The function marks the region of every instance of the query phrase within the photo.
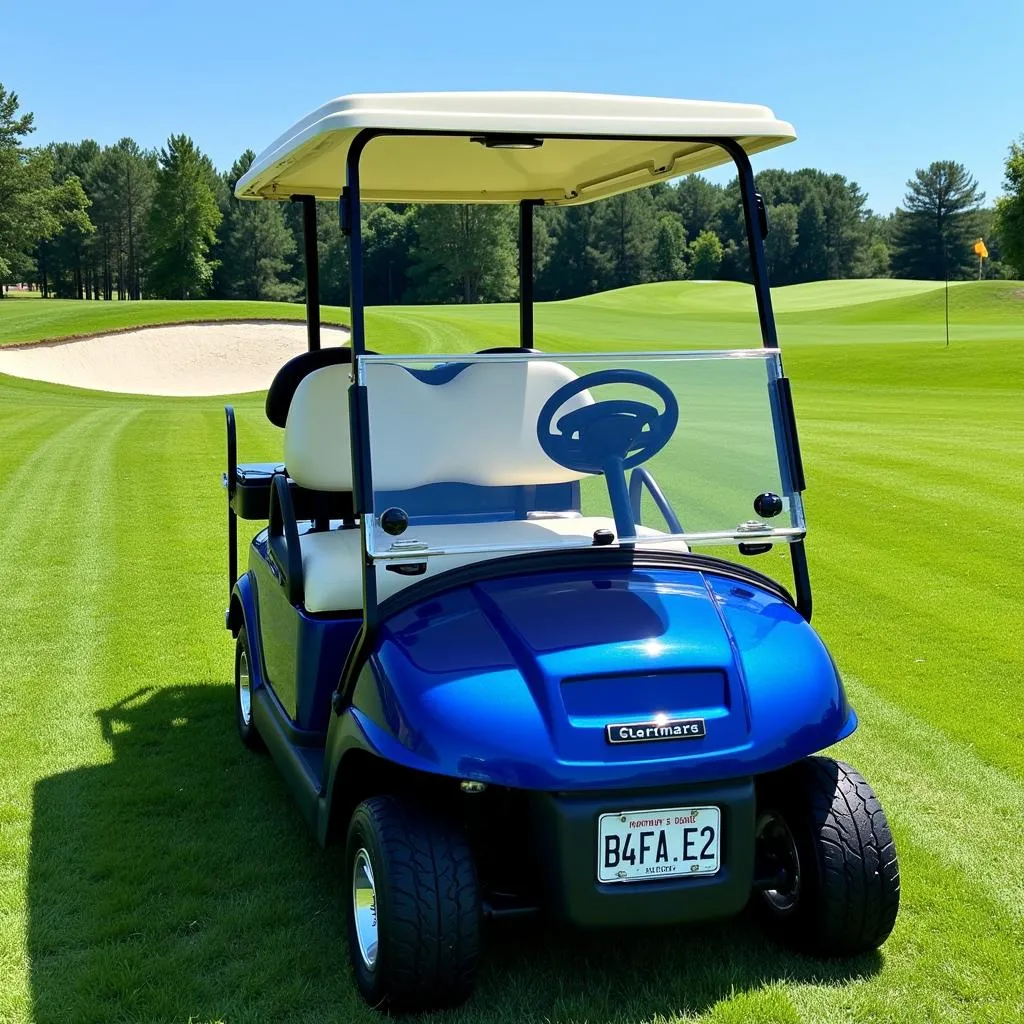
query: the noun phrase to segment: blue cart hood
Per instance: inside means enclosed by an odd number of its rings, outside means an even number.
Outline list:
[[[515,787],[562,790],[649,786],[726,779],[771,770],[833,743],[854,730],[856,721],[830,656],[815,632],[788,603],[766,589],[702,569],[625,569],[561,571],[476,582],[427,598],[388,619],[356,693],[354,712],[371,746],[384,756],[414,768]],[[635,742],[611,742],[664,731],[623,726],[702,718],[705,734]]]

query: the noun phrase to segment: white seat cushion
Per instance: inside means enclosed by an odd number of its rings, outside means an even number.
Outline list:
[[[615,530],[613,519],[603,517],[553,517],[549,518],[486,523],[447,524],[410,527],[403,540],[421,540],[433,548],[483,546],[493,549],[483,553],[459,553],[426,557],[427,572],[417,576],[406,576],[385,570],[386,563],[377,564],[377,601],[382,601],[403,588],[429,577],[470,563],[502,557],[503,552],[492,550],[501,547],[549,549],[592,542],[594,532],[599,529]],[[361,541],[358,529],[340,529],[303,535],[300,540],[304,575],[305,607],[308,612],[359,611],[362,607]],[[648,546],[683,552],[688,550],[686,544],[658,531],[639,526],[636,531],[640,537],[666,537],[665,544]]]

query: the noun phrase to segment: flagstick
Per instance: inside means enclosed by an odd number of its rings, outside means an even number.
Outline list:
[[[948,263],[948,249],[944,244],[944,260],[945,282],[945,323],[946,347],[949,347],[949,305],[948,300],[949,296],[948,287],[949,282]]]

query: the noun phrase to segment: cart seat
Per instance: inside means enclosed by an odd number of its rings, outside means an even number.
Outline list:
[[[506,546],[548,548],[591,543],[595,530],[615,530],[614,522],[611,518],[575,516],[519,521],[411,526],[403,538],[419,540],[432,547],[449,545],[497,547]],[[354,529],[336,529],[328,532],[308,532],[300,538],[303,566],[306,610],[310,612],[354,611],[362,607],[361,545],[360,532]],[[500,553],[467,553],[432,556],[424,560],[425,572],[410,576],[388,570],[385,563],[377,565],[377,595],[380,602],[407,586],[443,572],[489,558],[500,557]],[[653,529],[637,526],[637,536],[654,538],[665,535]],[[681,541],[667,541],[662,547],[677,552],[689,550]]]
[[[459,483],[486,487],[527,486],[578,481],[587,475],[556,464],[542,450],[537,435],[537,420],[545,402],[558,388],[577,378],[566,366],[550,361],[513,363],[448,364],[436,372],[413,371],[397,363],[376,365],[367,388],[374,491],[405,491],[437,483]],[[292,394],[285,424],[284,453],[288,474],[300,485],[313,490],[348,491],[352,489],[348,395],[351,367],[341,364],[322,367],[303,377]],[[567,400],[564,411],[591,404],[594,400],[586,393]]]
[[[592,543],[595,530],[615,530],[611,518],[582,516],[572,511],[548,517],[499,517],[481,522],[475,508],[446,507],[427,524],[416,522],[419,490],[451,485],[493,493],[503,488],[538,488],[548,485],[577,485],[586,474],[555,464],[540,447],[536,426],[542,406],[556,390],[577,378],[569,368],[548,359],[518,362],[449,364],[440,372],[412,372],[401,364],[378,363],[367,386],[374,492],[407,509],[413,521],[402,540],[420,540],[432,548],[477,546],[493,550],[425,558],[426,572],[415,575],[402,574],[380,563],[377,570],[379,600],[430,575],[473,562],[499,557],[501,548],[539,549]],[[337,363],[319,367],[296,382],[287,407],[284,444],[286,471],[302,487],[316,491],[350,491],[352,487],[348,401],[350,366]],[[305,608],[311,612],[355,611],[362,607],[360,531],[352,528],[310,531],[299,537]],[[565,403],[565,411],[594,402],[586,391]],[[655,537],[664,534],[638,527],[639,534]],[[671,550],[685,550],[679,541],[671,541]],[[451,489],[451,502],[458,502],[457,488]]]

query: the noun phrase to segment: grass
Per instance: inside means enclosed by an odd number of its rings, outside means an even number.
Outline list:
[[[143,300],[138,302],[94,302],[55,299],[31,303],[13,303],[9,306],[0,299],[0,346],[73,337],[191,321],[270,319],[300,321],[304,320],[304,305],[284,302]],[[325,307],[323,321],[329,323],[344,323],[343,310]]]
[[[6,575],[0,607],[0,1021],[51,1024],[81,1021],[370,1021],[378,1018],[359,1003],[345,965],[337,853],[317,849],[271,763],[246,753],[233,735],[230,637],[220,626],[225,599],[222,401],[105,395],[0,377],[0,532]],[[775,304],[802,430],[817,626],[843,670],[863,725],[838,751],[871,778],[889,813],[900,851],[905,898],[896,931],[878,956],[823,965],[776,949],[745,920],[697,929],[572,937],[531,927],[491,930],[478,992],[466,1008],[426,1019],[471,1024],[532,1021],[649,1024],[676,1022],[1019,1022],[1024,1016],[1024,875],[1019,834],[1024,815],[1024,625],[1014,577],[1024,464],[1024,285],[985,283],[950,288],[953,345],[943,347],[941,287],[893,282],[851,282],[779,290]],[[738,285],[653,285],[540,308],[537,344],[552,349],[734,345],[757,342],[750,291]],[[516,315],[510,307],[371,310],[373,348],[475,349],[513,339]],[[0,338],[12,341],[82,332],[83,319],[108,312],[88,304],[33,303],[31,312],[0,301]],[[260,395],[236,399],[243,458],[278,457],[281,437],[263,421]],[[115,304],[117,315],[212,318],[209,304]]]

